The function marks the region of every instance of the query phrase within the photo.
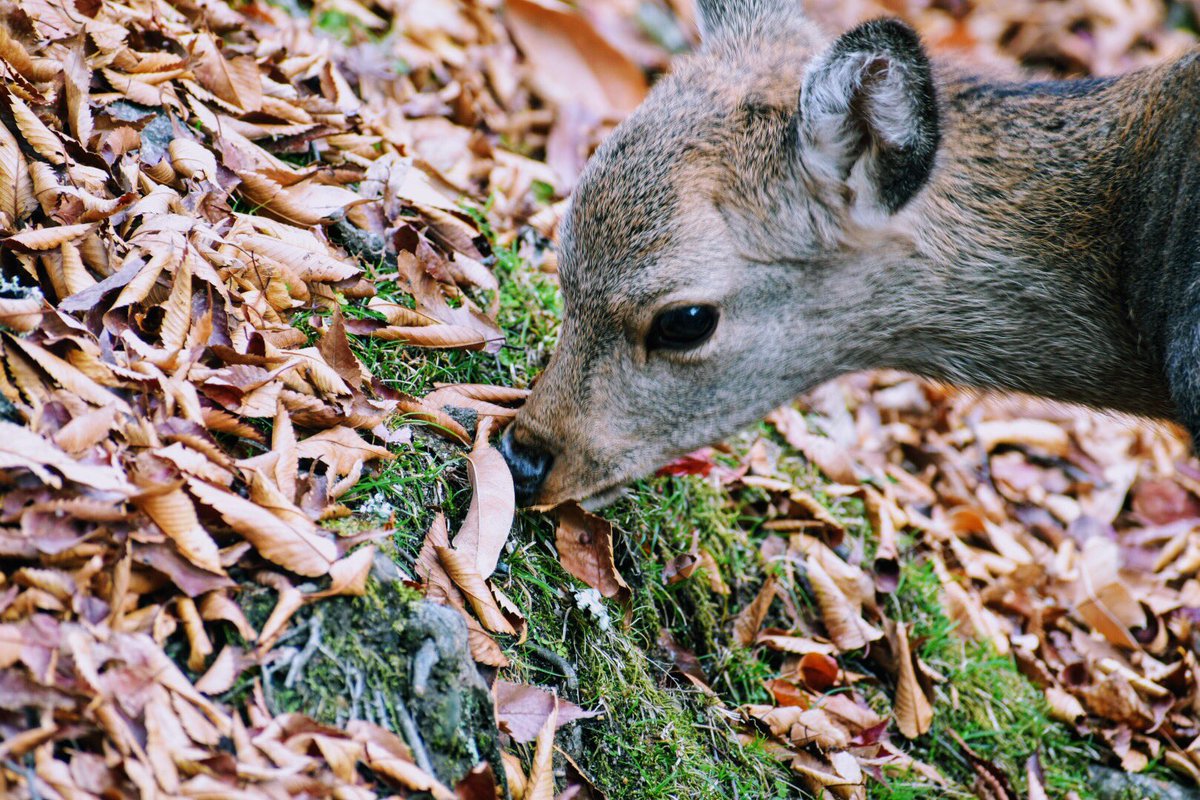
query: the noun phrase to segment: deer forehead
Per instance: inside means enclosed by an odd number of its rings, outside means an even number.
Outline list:
[[[803,70],[813,51],[807,43],[791,39],[761,43],[761,47],[726,45],[689,57],[655,88],[648,100],[610,136],[589,163],[577,187],[562,231],[561,281],[567,300],[608,296],[616,303],[633,302],[675,290],[673,286],[694,279],[698,258],[687,250],[703,245],[712,247],[723,226],[718,215],[723,208],[760,217],[793,157],[797,107]]]

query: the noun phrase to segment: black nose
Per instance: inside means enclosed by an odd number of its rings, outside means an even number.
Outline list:
[[[513,478],[516,500],[519,506],[527,506],[532,503],[550,470],[553,460],[552,455],[537,448],[522,444],[514,438],[511,426],[501,438],[499,450],[507,463]]]

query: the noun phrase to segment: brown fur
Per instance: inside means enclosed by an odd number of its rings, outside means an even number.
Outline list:
[[[619,486],[700,445],[718,440],[807,389],[846,371],[892,366],[965,386],[1023,391],[1071,402],[1191,422],[1181,389],[1192,373],[1171,373],[1172,333],[1186,326],[1185,301],[1163,303],[1172,287],[1144,277],[1165,259],[1189,286],[1196,282],[1195,220],[1148,213],[1180,186],[1169,173],[1172,158],[1195,162],[1200,71],[1197,57],[1111,81],[995,85],[949,67],[935,67],[936,105],[889,108],[897,96],[883,81],[920,78],[919,64],[908,64],[904,42],[875,53],[869,38],[895,30],[866,28],[831,45],[799,16],[780,13],[787,0],[729,0],[714,18],[741,21],[716,30],[700,53],[683,60],[598,152],[579,185],[563,229],[560,258],[565,317],[559,349],[512,428],[508,445],[554,458],[535,500],[548,504],[575,498],[604,502]],[[935,114],[940,140],[929,176],[897,205],[885,190],[888,125],[899,132],[919,114]],[[646,352],[645,336],[657,309],[681,301],[719,305],[722,319],[712,339],[693,352]],[[865,49],[851,99],[820,83],[839,55]],[[859,128],[818,128],[817,108],[826,100],[866,119],[872,144],[855,141]],[[1171,253],[1154,251],[1172,221],[1190,228]],[[1190,147],[1165,157],[1163,147]]]

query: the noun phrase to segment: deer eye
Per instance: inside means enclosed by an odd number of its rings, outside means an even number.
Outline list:
[[[719,318],[719,312],[715,307],[704,305],[691,305],[671,308],[660,313],[654,319],[647,340],[647,350],[667,349],[678,350],[694,348],[706,341],[714,331]]]

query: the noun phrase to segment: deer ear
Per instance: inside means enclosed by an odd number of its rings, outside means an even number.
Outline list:
[[[865,23],[846,33],[811,64],[803,82],[800,115],[802,156],[809,168],[826,177],[847,183],[855,192],[854,204],[857,211],[893,213],[905,205],[925,183],[932,169],[940,137],[938,110],[930,62],[915,31],[896,19],[883,19]]]
[[[758,24],[770,25],[772,21],[798,21],[803,15],[801,0],[697,0],[698,17],[702,35],[705,40],[728,35],[746,38]]]

